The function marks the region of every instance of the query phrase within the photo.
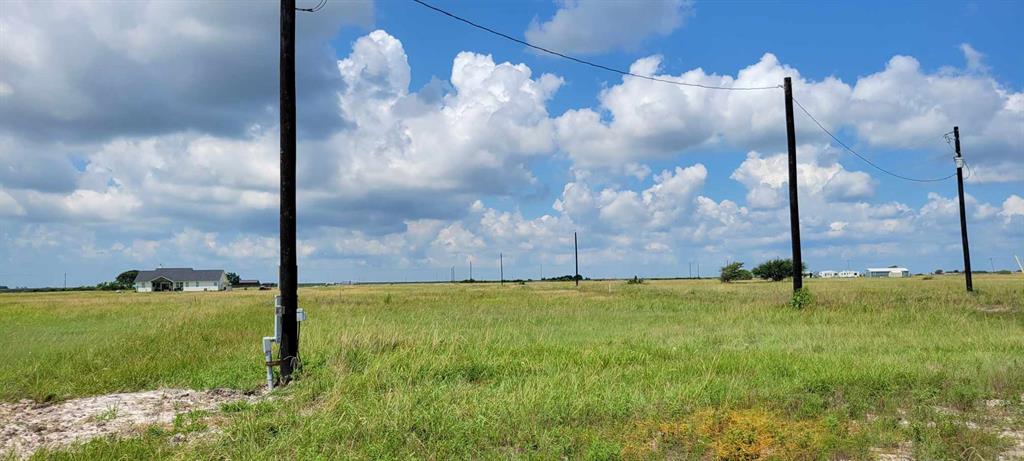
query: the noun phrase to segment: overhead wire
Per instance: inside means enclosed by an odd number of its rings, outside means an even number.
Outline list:
[[[936,178],[913,178],[896,173],[886,169],[876,164],[869,159],[858,153],[837,137],[820,122],[794,97],[793,101],[807,117],[811,119],[816,125],[834,141],[847,151],[863,161],[869,165],[882,172],[897,178],[909,181],[918,182],[936,182],[946,180],[956,176],[956,172],[947,176]]]
[[[320,0],[318,4],[315,6],[311,8],[300,8],[296,7],[295,9],[298,11],[307,12],[312,12],[314,13],[320,11],[326,4],[327,0]]]
[[[653,81],[683,86],[717,90],[740,91],[751,91],[781,89],[782,85],[751,87],[732,87],[709,85],[672,80],[639,74],[624,70],[615,68],[579,58],[533,44],[462,17],[428,3],[422,0],[411,0],[414,2],[434,11],[476,28],[539,51],[556,56],[578,63],[622,75]]]
[[[752,87],[729,87],[686,82],[672,80],[639,74],[586,60],[530,43],[460,16],[421,0],[410,0],[429,9],[478,29],[541,52],[566,59],[577,63],[626,76],[675,85],[715,90],[740,91],[749,91],[770,90],[782,88],[782,85]],[[857,152],[837,137],[822,124],[794,97],[793,100],[805,115],[811,119],[817,126],[845,150],[881,172],[900,179],[916,182],[935,182],[947,180],[956,175],[955,173],[941,178],[916,178],[905,176],[883,168]]]

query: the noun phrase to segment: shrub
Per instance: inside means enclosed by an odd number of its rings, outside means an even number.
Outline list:
[[[642,284],[644,283],[644,279],[640,279],[636,276],[635,275],[633,279],[628,279],[626,280],[626,284]]]
[[[743,269],[742,270],[743,262],[735,262],[725,266],[720,269],[720,273],[719,280],[724,283],[729,283],[735,280],[748,280],[752,279],[752,275],[750,271]]]
[[[792,275],[793,271],[793,265],[792,260],[788,259],[774,259],[764,262],[753,269],[752,274],[762,279],[776,281],[780,281]],[[802,270],[806,272],[806,265],[802,264]]]

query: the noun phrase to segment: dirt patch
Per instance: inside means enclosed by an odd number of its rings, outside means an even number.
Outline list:
[[[1000,433],[1001,437],[1012,441],[1012,446],[997,457],[997,461],[1015,461],[1024,460],[1024,431],[1007,429]]]
[[[870,450],[875,459],[882,461],[914,461],[912,444],[908,442],[903,442],[894,447],[884,448],[873,448]]]
[[[1014,306],[1002,305],[986,305],[975,308],[979,311],[985,313],[1008,313],[1013,312],[1016,310]]]
[[[171,424],[177,415],[198,410],[216,410],[221,404],[239,401],[252,401],[260,397],[256,394],[227,389],[216,389],[201,391],[182,389],[160,389],[152,391],[110,394],[70,400],[55,404],[42,404],[29,400],[23,400],[17,403],[0,403],[0,455],[13,452],[17,458],[26,458],[41,447],[57,448],[103,436],[130,434],[141,426],[156,424]]]

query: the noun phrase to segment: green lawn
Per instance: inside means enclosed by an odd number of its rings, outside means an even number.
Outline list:
[[[977,276],[974,295],[964,294],[961,278],[808,281],[814,302],[804,310],[791,309],[789,283],[693,281],[650,282],[640,285],[593,281],[575,289],[571,283],[390,285],[302,289],[299,300],[310,316],[302,332],[303,370],[299,381],[258,404],[235,405],[207,418],[223,432],[192,445],[167,442],[180,428],[150,428],[134,438],[102,439],[67,451],[36,453],[39,457],[230,459],[354,458],[524,458],[821,459],[836,458],[871,459],[881,450],[908,442],[917,459],[980,457],[991,460],[1011,444],[999,431],[1024,429],[1024,278],[1017,276]],[[260,338],[272,332],[272,291],[212,293],[70,293],[0,294],[0,349],[7,351],[5,366],[0,367],[0,400],[59,400],[80,396],[168,387],[256,389],[264,383]],[[985,400],[1004,400],[997,416]]]

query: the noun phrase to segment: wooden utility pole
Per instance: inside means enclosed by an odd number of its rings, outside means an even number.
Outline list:
[[[966,289],[969,293],[973,291],[971,264],[970,257],[967,226],[965,206],[965,199],[962,168],[964,164],[962,158],[958,126],[954,127],[955,157],[957,172],[957,180],[959,199],[960,220],[964,261],[964,270],[966,278]]]
[[[503,285],[504,278],[503,275],[503,254],[499,252],[499,258],[500,278],[500,285]]]
[[[784,82],[786,124],[788,151],[788,177],[792,248],[793,278],[793,290],[796,291],[802,288],[802,262],[798,202],[796,144],[791,77],[785,77]]]
[[[280,16],[280,129],[280,249],[279,286],[281,299],[282,319],[281,341],[279,351],[281,383],[286,384],[290,381],[294,366],[298,362],[299,350],[297,324],[297,267],[296,244],[296,108],[295,85],[295,0],[282,0]]]
[[[579,281],[580,277],[579,273],[578,254],[578,245],[577,232],[574,231],[574,243],[575,265],[575,275],[574,280],[577,287],[579,286]]]

